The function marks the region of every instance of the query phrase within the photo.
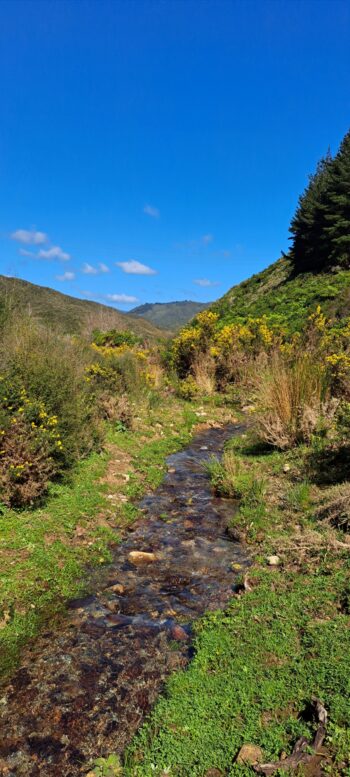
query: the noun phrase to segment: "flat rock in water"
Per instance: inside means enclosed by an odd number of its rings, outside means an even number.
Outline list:
[[[171,635],[174,640],[179,641],[184,641],[189,639],[188,635],[185,630],[181,626],[176,624],[172,627],[171,631]]]
[[[128,555],[129,562],[136,566],[144,564],[152,563],[156,560],[156,556],[153,552],[135,551],[131,551]]]

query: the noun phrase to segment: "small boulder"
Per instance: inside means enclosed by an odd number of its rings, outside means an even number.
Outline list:
[[[110,586],[108,590],[114,592],[112,593],[120,594],[120,595],[124,593],[125,589],[123,585],[119,583],[118,583],[111,586]]]
[[[152,552],[135,551],[131,551],[128,555],[129,562],[136,566],[146,564],[153,563],[156,559],[156,555]]]
[[[272,555],[267,557],[267,562],[269,566],[278,566],[281,564],[281,560],[279,556],[277,555]]]
[[[177,624],[176,624],[172,626],[171,631],[171,638],[177,641],[185,641],[189,639],[189,637],[184,628]]]
[[[241,747],[236,759],[236,763],[239,763],[249,765],[257,765],[262,762],[263,758],[263,753],[260,747],[255,745],[250,744],[246,744]]]

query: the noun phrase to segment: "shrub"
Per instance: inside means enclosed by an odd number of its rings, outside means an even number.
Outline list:
[[[0,476],[2,487],[2,499],[9,503],[18,504],[31,503],[45,491],[49,478],[61,472],[90,450],[100,439],[101,433],[94,404],[94,398],[85,373],[87,354],[85,348],[69,338],[59,338],[52,332],[37,325],[31,317],[25,317],[6,328],[0,346],[0,427],[3,440],[0,457]],[[15,436],[18,440],[17,452],[14,445]]]
[[[188,401],[194,399],[199,393],[199,389],[197,384],[193,376],[189,375],[188,377],[183,380],[179,382],[178,391],[179,396],[183,399],[188,400]]]
[[[125,345],[130,347],[138,344],[142,344],[142,339],[129,330],[119,331],[113,329],[105,332],[98,330],[94,330],[92,334],[93,342],[98,346],[102,346],[114,348]]]
[[[1,500],[7,505],[21,507],[32,503],[45,493],[49,481],[55,470],[55,463],[50,453],[50,443],[37,429],[33,429],[24,419],[19,419],[9,425],[7,429],[1,429],[0,472],[0,486]]]
[[[310,442],[312,436],[324,419],[334,411],[330,405],[324,371],[321,364],[308,355],[297,355],[293,361],[289,361],[279,354],[275,353],[266,368],[256,375],[254,381],[254,397],[256,408],[256,424],[258,435],[262,441],[281,449],[286,449],[302,442]]]
[[[102,415],[107,421],[118,422],[126,429],[132,429],[133,413],[132,407],[127,394],[117,395],[112,395],[107,392],[100,394],[99,401],[99,409]]]

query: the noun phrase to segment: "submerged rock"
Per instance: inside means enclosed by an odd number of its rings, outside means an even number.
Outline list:
[[[131,551],[128,555],[128,559],[133,565],[137,566],[139,565],[152,563],[156,560],[156,556],[153,552],[135,551]]]

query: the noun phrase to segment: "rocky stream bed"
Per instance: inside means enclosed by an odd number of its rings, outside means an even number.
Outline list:
[[[68,614],[59,631],[45,633],[25,650],[20,667],[0,693],[0,774],[7,777],[70,777],[87,774],[91,759],[114,752],[121,753],[153,705],[169,673],[186,665],[191,655],[191,624],[206,611],[225,607],[232,595],[238,575],[248,563],[243,547],[228,538],[225,530],[235,508],[234,501],[213,497],[203,463],[212,454],[220,455],[226,439],[242,430],[237,425],[219,428],[209,428],[196,435],[189,448],[168,458],[168,473],[162,485],[142,501],[143,514],[115,551],[113,563],[102,573],[93,595],[69,603]]]

